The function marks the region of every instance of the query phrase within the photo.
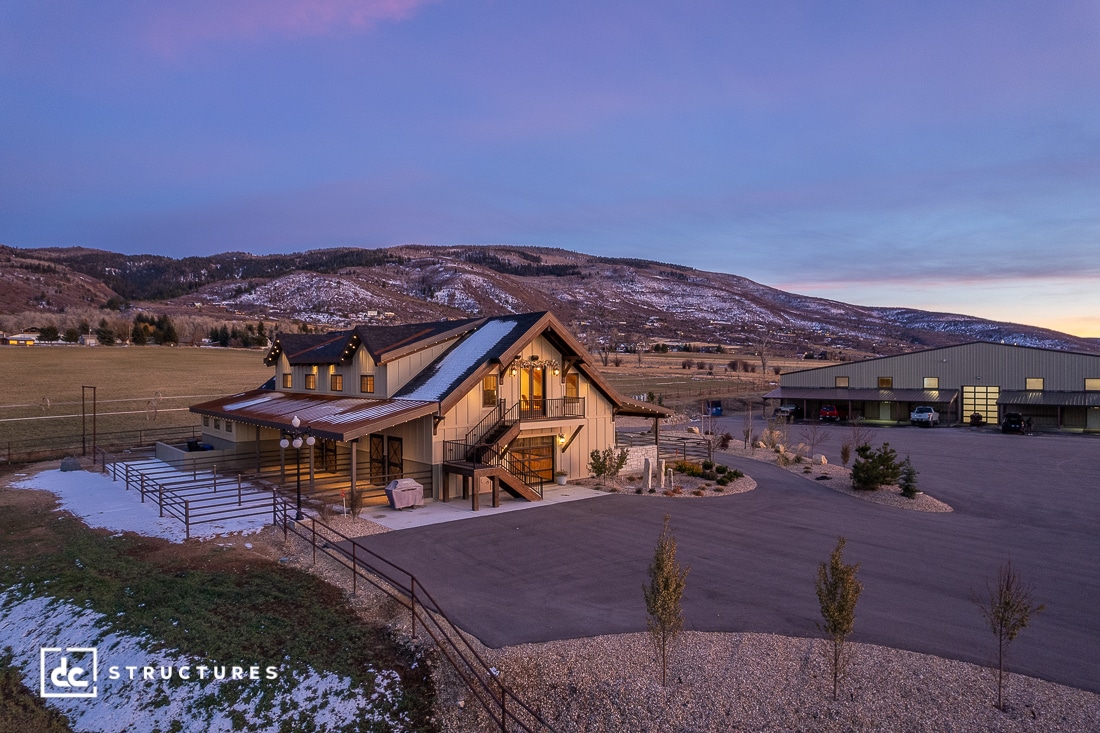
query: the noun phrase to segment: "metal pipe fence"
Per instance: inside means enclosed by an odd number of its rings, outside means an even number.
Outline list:
[[[283,527],[284,539],[293,534],[309,543],[315,564],[318,550],[348,569],[351,575],[353,593],[357,592],[359,580],[364,580],[410,610],[413,637],[420,629],[430,637],[442,656],[501,731],[555,732],[554,728],[504,683],[498,670],[489,665],[414,575],[314,517],[301,521],[293,520],[294,505],[275,488],[270,489],[247,485],[244,473],[227,478],[212,464],[209,471],[194,469],[188,472],[156,464],[147,452],[129,453],[125,459],[98,447],[94,453],[101,471],[116,481],[123,481],[127,490],[139,490],[143,504],[147,499],[157,505],[161,516],[168,516],[183,522],[188,540],[193,526],[214,521],[257,516],[270,516],[272,525]]]

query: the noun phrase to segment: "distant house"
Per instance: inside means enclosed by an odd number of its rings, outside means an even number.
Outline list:
[[[975,413],[983,423],[998,423],[1007,412],[1021,413],[1024,418],[1031,418],[1036,428],[1066,430],[1100,431],[1100,355],[985,342],[983,341],[782,374],[782,385],[764,397],[800,406],[807,417],[816,417],[822,404],[835,405],[842,416],[889,423],[907,423],[912,408],[922,405],[934,406],[940,414],[942,423],[967,422]]]
[[[668,414],[664,408],[628,400],[603,379],[590,355],[552,313],[538,313],[392,326],[365,326],[324,334],[278,334],[264,362],[275,370],[273,378],[264,388],[192,406],[191,411],[202,416],[203,441],[219,451],[261,458],[278,453],[282,471],[288,458],[279,448],[280,439],[308,432],[317,441],[308,447],[310,483],[317,472],[346,478],[353,487],[379,491],[393,478],[414,477],[426,486],[429,496],[442,500],[471,494],[475,509],[479,492],[499,489],[529,500],[540,500],[543,486],[561,472],[572,478],[588,477],[590,452],[614,446],[616,415],[645,416],[655,420]]]
[[[37,344],[37,340],[38,334],[34,333],[22,333],[5,337],[3,343],[15,346],[31,346]]]
[[[83,334],[79,336],[78,341],[79,344],[85,346],[98,346],[98,340],[96,336],[92,334]]]

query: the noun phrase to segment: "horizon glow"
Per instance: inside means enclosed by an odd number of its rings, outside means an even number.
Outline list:
[[[78,246],[174,256],[240,250],[260,254],[330,247],[507,243],[667,261],[738,275],[772,286],[858,304],[940,310],[1100,337],[1100,5],[1087,0],[958,4],[692,2],[514,3],[441,0],[199,0],[192,2],[6,3],[0,13],[0,243],[17,247]]]

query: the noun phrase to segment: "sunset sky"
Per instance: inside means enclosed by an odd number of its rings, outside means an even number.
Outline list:
[[[742,275],[779,288],[861,304],[952,311],[1100,337],[1100,3],[1095,1],[717,2],[458,0],[190,0],[184,3],[0,1],[0,243],[16,247],[81,246],[182,256],[232,250],[266,253],[338,246],[380,247],[406,243],[535,245],[660,260]]]

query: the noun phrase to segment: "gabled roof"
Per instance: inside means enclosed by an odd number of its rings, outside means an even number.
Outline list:
[[[440,402],[440,413],[444,413],[463,398],[484,376],[504,369],[540,334],[561,352],[566,362],[561,368],[572,368],[584,374],[610,401],[618,414],[652,417],[663,417],[672,413],[667,409],[626,399],[604,379],[595,367],[593,358],[550,311],[529,313],[488,318],[477,324],[475,332],[461,340],[437,358],[400,390],[396,397],[406,399],[431,399]]]
[[[284,352],[291,366],[341,364],[350,360],[359,346],[363,345],[376,363],[384,363],[470,331],[485,319],[464,319],[460,320],[390,326],[359,326],[352,329],[318,334],[278,333],[265,359],[266,366],[273,366]]]

